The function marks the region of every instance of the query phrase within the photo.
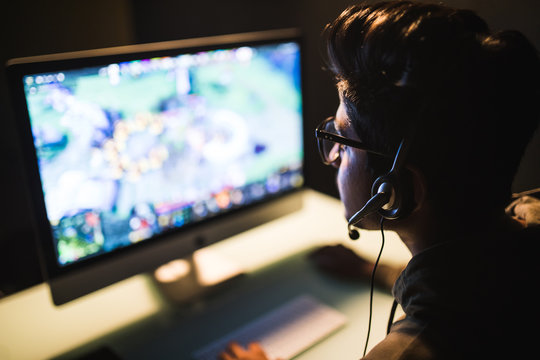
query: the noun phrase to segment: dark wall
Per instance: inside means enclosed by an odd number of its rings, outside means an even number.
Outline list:
[[[58,52],[231,33],[291,27],[299,27],[303,31],[306,46],[305,79],[306,90],[305,97],[306,139],[308,151],[306,157],[308,186],[336,196],[333,170],[320,164],[312,135],[313,129],[321,119],[334,113],[338,100],[329,75],[322,70],[320,34],[323,26],[337,16],[352,0],[275,0],[270,2],[241,0],[220,1],[216,0],[183,1],[179,0],[98,0],[83,2],[64,0],[52,0],[45,2],[18,1],[10,4],[9,11],[0,24],[2,43],[0,59],[3,64],[8,58]],[[4,73],[0,71],[0,118],[4,129],[0,133],[1,158],[0,191],[3,201],[0,216],[0,292],[8,294],[40,282],[37,261],[20,165],[19,149],[15,137]],[[446,5],[475,9],[495,30],[510,28],[521,30],[540,48],[540,27],[537,20],[540,14],[540,2],[536,0],[447,0]],[[529,147],[514,185],[516,191],[540,186],[540,133],[537,132],[533,145]]]
[[[0,122],[2,130],[0,134],[0,197],[2,201],[0,208],[0,298],[5,294],[9,294],[42,281],[34,242],[22,172],[18,143],[16,137],[3,65],[11,58],[127,44],[134,42],[132,22],[131,5],[127,0],[98,0],[83,2],[65,0],[43,1],[23,1],[10,1],[0,23],[0,36],[1,40],[0,61]]]

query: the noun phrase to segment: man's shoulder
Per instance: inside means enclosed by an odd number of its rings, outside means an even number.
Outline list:
[[[393,324],[391,332],[366,355],[365,360],[407,360],[411,359],[418,360],[424,360],[439,359],[439,357],[434,356],[433,352],[428,343],[424,341],[421,335],[425,328],[425,326],[405,318],[404,320],[398,321]]]

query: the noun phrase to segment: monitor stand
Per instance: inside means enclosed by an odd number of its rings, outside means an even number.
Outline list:
[[[244,273],[243,269],[236,263],[215,252],[210,248],[203,248],[184,258],[173,260],[161,266],[154,271],[153,278],[158,288],[166,299],[175,304],[185,304],[192,303],[206,296],[223,287],[233,280],[241,277]]]

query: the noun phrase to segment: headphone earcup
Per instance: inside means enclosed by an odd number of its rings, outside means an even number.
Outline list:
[[[387,219],[396,219],[400,217],[402,210],[402,202],[403,198],[402,193],[402,188],[399,180],[392,174],[387,174],[376,179],[372,186],[372,196],[380,192],[390,192],[390,198],[389,202],[381,207],[378,211],[380,215]]]
[[[377,212],[386,219],[394,220],[399,218],[403,218],[409,215],[416,206],[414,198],[414,188],[412,182],[412,177],[410,171],[404,170],[398,175],[390,173],[376,179],[372,186],[372,196],[380,191],[382,187],[387,189],[383,191],[391,191],[391,196],[390,201]]]

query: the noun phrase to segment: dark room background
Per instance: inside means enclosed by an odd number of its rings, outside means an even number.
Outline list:
[[[306,165],[307,169],[306,180],[309,187],[336,196],[333,171],[321,165],[311,135],[316,124],[323,118],[334,113],[338,100],[329,75],[322,70],[321,51],[321,29],[336,16],[353,0],[275,0],[271,1],[231,0],[226,1],[208,0],[189,1],[181,0],[105,0],[83,1],[56,0],[46,1],[24,1],[10,2],[4,10],[3,20],[0,24],[1,43],[0,60],[2,67],[0,74],[0,195],[1,200],[0,227],[0,298],[38,283],[42,281],[31,226],[18,145],[14,132],[14,118],[11,109],[3,65],[10,58],[60,52],[223,34],[294,27],[301,29],[305,43],[305,116],[307,143]],[[442,2],[448,5],[473,9],[488,21],[493,30],[514,29],[522,31],[540,49],[540,0],[450,0]],[[514,183],[514,192],[540,187],[540,136],[538,130],[532,144],[529,148]]]

